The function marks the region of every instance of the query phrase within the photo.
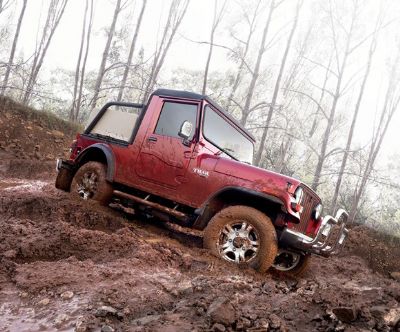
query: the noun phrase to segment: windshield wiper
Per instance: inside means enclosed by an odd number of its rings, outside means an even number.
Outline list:
[[[235,151],[229,148],[223,148],[219,147],[217,148],[221,151],[217,152],[217,155],[219,155],[223,152],[229,156],[233,159],[237,161],[241,161],[240,160],[231,154],[235,152]]]

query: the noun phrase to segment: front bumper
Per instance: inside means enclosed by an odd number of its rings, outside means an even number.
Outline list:
[[[348,214],[344,209],[339,209],[334,217],[329,215],[324,217],[317,234],[314,239],[299,232],[288,229],[287,228],[283,230],[280,236],[280,243],[285,246],[315,254],[327,257],[340,251],[348,234],[349,231],[346,227],[348,219]]]

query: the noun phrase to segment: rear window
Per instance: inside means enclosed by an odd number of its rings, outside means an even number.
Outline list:
[[[112,105],[107,108],[107,109],[102,116],[93,127],[90,132],[92,134],[106,137],[128,142],[131,138],[140,113],[142,109],[128,106]]]

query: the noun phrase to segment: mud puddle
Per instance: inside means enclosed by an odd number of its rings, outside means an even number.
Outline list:
[[[86,300],[75,296],[67,301],[60,298],[51,298],[42,296],[32,299],[28,292],[19,292],[15,289],[10,289],[1,291],[2,303],[0,306],[0,327],[1,331],[14,331],[23,332],[46,331],[75,331],[75,321],[79,320],[78,310],[86,305]],[[64,294],[70,295],[68,292]]]
[[[21,192],[30,192],[41,191],[47,185],[49,185],[49,182],[38,180],[15,179],[14,179],[8,179],[4,180],[0,180],[0,190],[8,191]]]

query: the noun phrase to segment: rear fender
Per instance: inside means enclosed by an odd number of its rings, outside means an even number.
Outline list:
[[[109,146],[103,143],[97,143],[92,145],[91,145],[82,151],[75,160],[76,168],[77,169],[87,162],[92,161],[98,161],[107,164],[107,174],[106,174],[108,182],[113,182],[114,178],[115,170],[115,158],[114,154]]]

